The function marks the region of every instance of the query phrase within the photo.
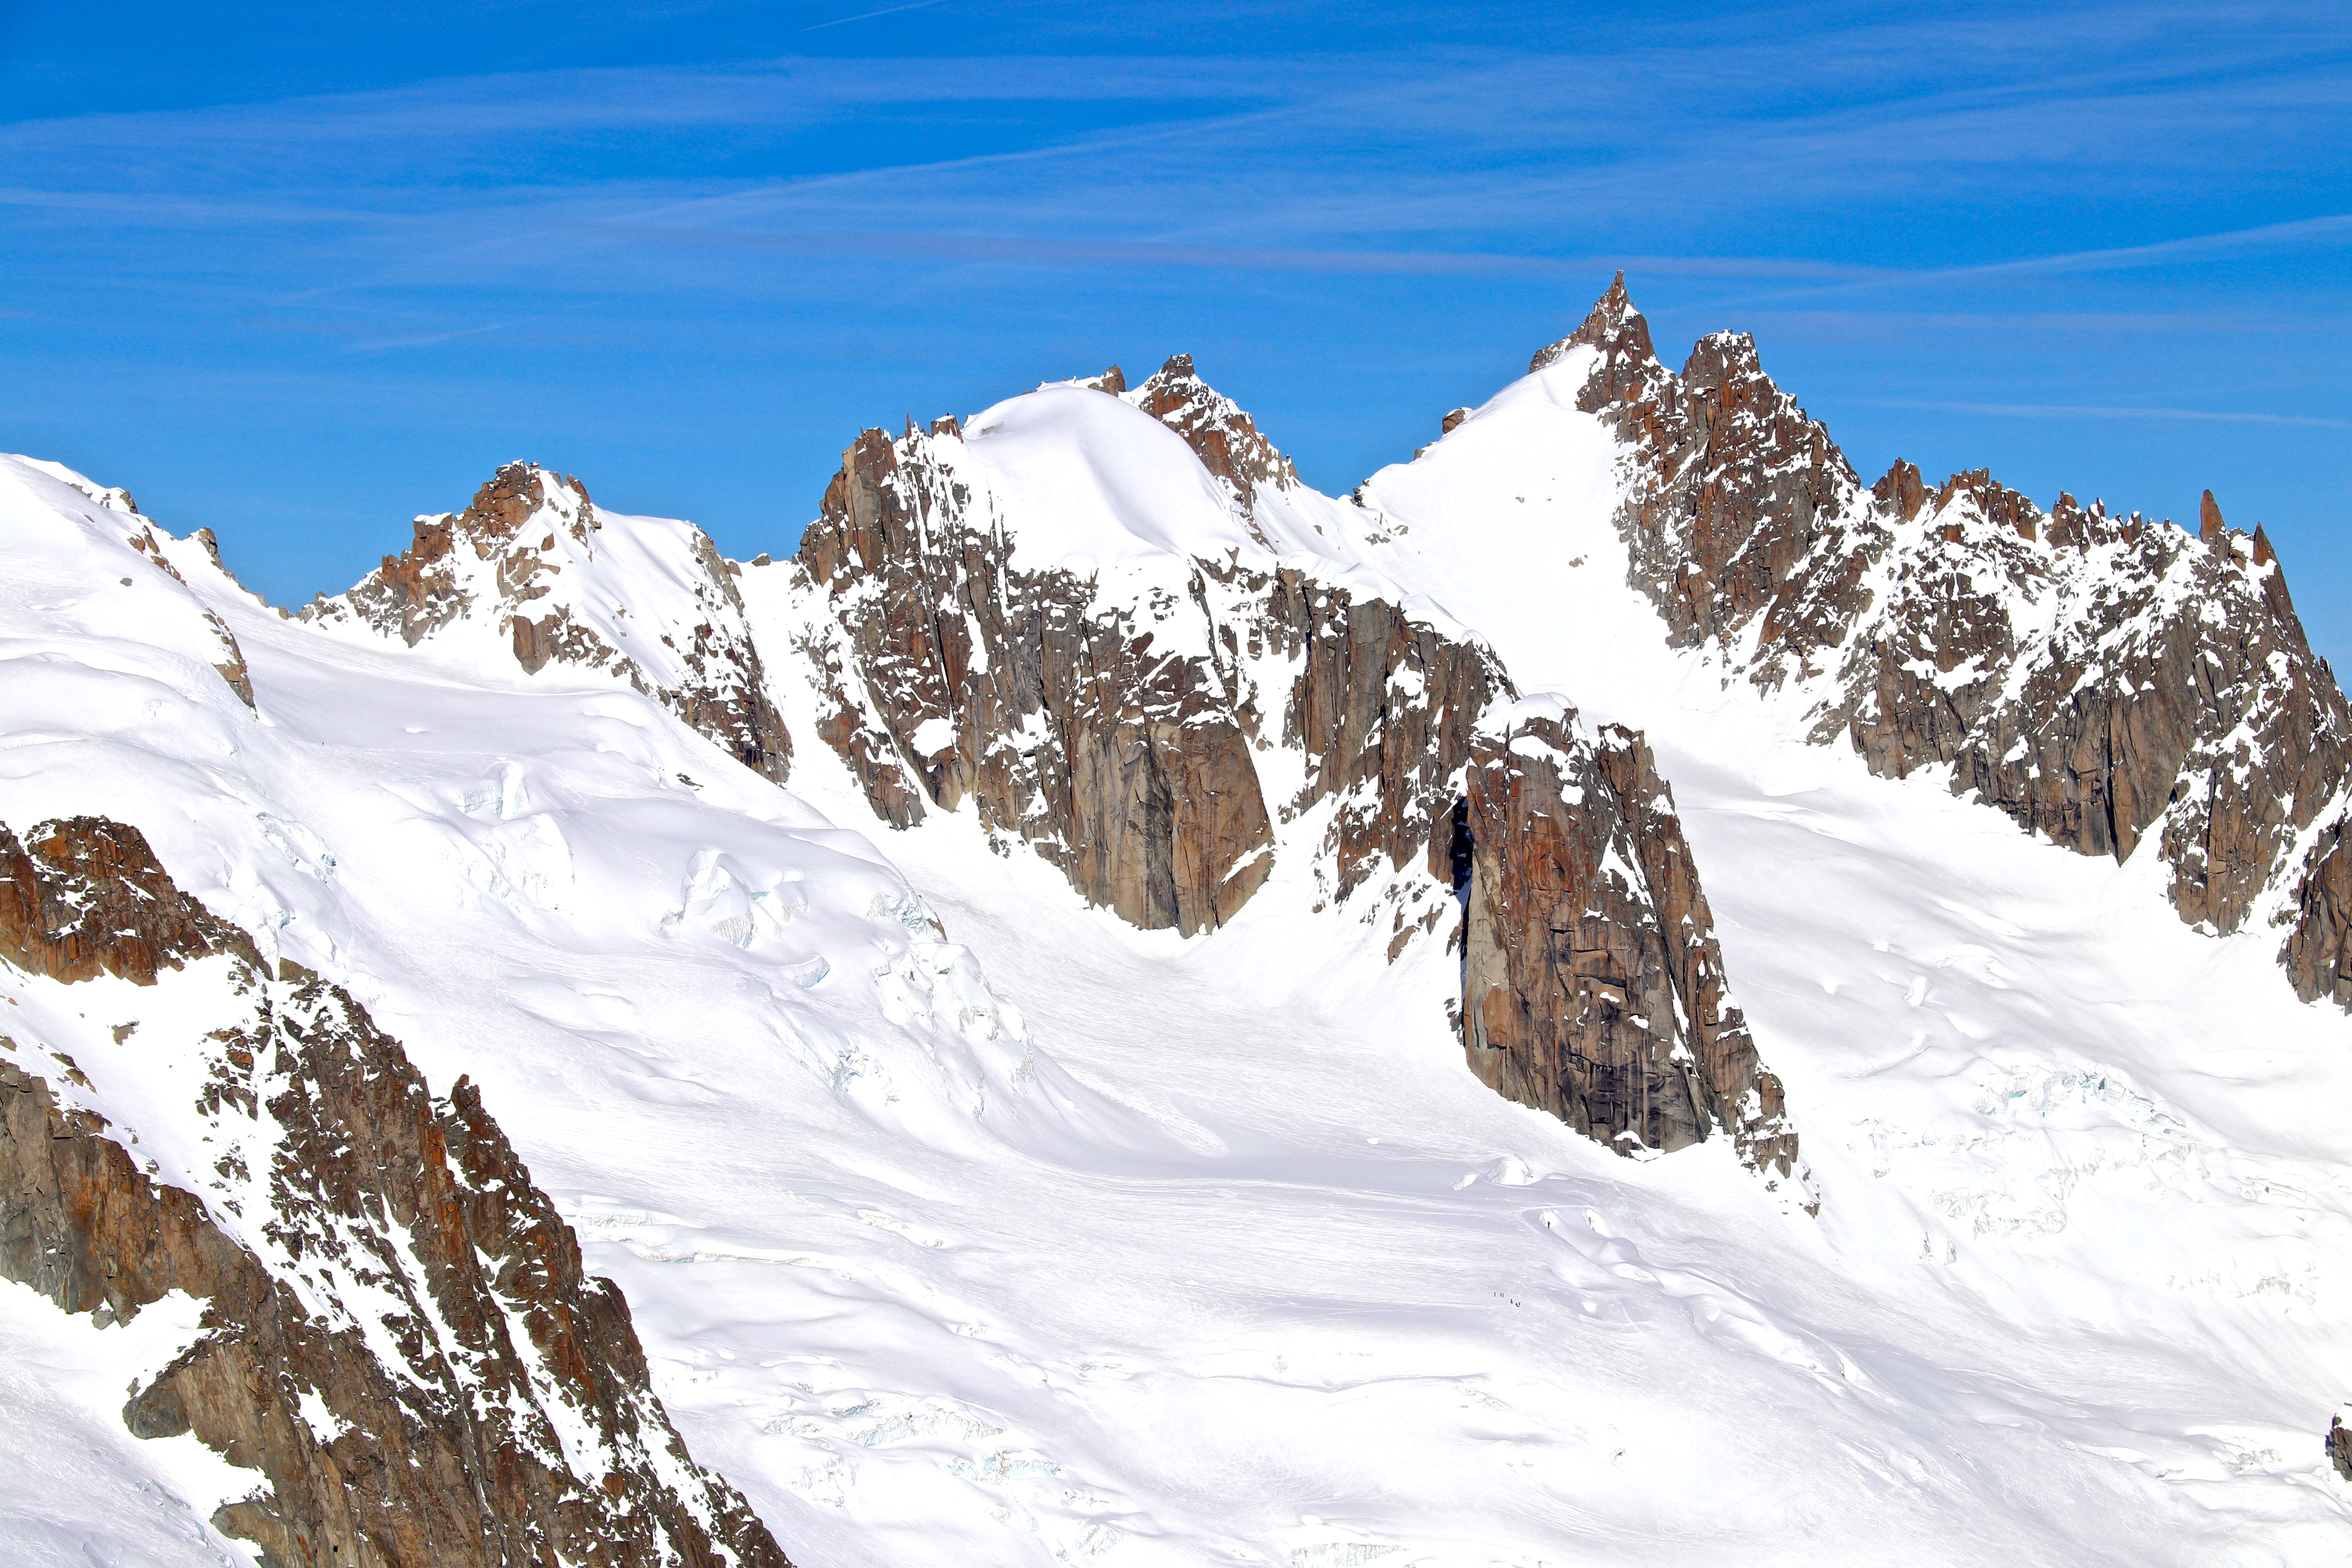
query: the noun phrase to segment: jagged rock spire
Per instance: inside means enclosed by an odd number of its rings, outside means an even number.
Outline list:
[[[1883,507],[1907,521],[1916,519],[1926,503],[1928,496],[1922,473],[1916,464],[1899,458],[1895,460],[1887,473],[1872,487],[1872,493]]]
[[[1621,391],[1619,367],[1622,361],[1629,372],[1657,362],[1646,321],[1631,300],[1621,269],[1574,333],[1537,352],[1530,361],[1529,374],[1534,374],[1564,358],[1572,348],[1585,344],[1601,350],[1604,359],[1610,396]]]

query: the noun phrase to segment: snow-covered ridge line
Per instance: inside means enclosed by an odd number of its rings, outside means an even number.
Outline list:
[[[19,986],[0,962],[0,1035],[30,1053],[10,1137],[37,1163],[68,1156],[136,1233],[160,1203],[216,1268],[155,1286],[186,1330],[162,1361],[142,1362],[142,1384],[164,1389],[135,1423],[116,1489],[194,1508],[216,1560],[232,1538],[274,1542],[280,1560],[731,1562],[783,1560],[737,1494],[686,1462],[618,1297],[481,1112],[470,1078],[532,1110],[547,1079],[515,1072],[518,1037],[554,1035],[568,1084],[599,1036],[559,1019],[563,952],[595,956],[578,1007],[607,1007],[606,975],[632,963],[765,998],[727,1037],[897,1136],[999,1141],[1075,1116],[1126,1129],[1030,1046],[1016,1012],[868,845],[823,821],[629,684],[275,613],[237,586],[202,541],[177,538],[30,463],[0,463],[0,823],[52,825],[0,876],[0,909],[71,955],[124,945],[173,908],[210,924],[210,952],[137,984],[134,977],[35,975]],[[126,903],[79,889],[43,901],[41,847],[78,822],[142,858]],[[257,1323],[265,1372],[283,1339],[296,1373],[262,1377],[258,1414],[212,1386],[245,1342],[210,1331]],[[334,1480],[333,1465],[393,1478],[386,1502]],[[251,682],[236,690],[215,665],[231,623]],[[79,1277],[124,1282],[131,1266],[101,1247]],[[120,1393],[84,1414],[120,1435]],[[389,1530],[401,1538],[354,1556],[351,1542]]]
[[[1676,647],[1622,559],[1615,433],[1575,407],[1574,355],[1513,387],[1352,504],[1266,489],[1257,506],[1313,508],[1339,556],[1444,600],[1517,682],[1579,697],[1488,701],[1470,742],[1500,753],[1482,789],[1614,794],[1619,812],[1671,810],[1698,866],[1740,1013],[1801,1115],[1817,1218],[1790,1217],[1722,1137],[1668,1157],[1626,1159],[1466,1074],[1444,1010],[1462,991],[1430,862],[1370,848],[1365,879],[1336,900],[1342,806],[1390,787],[1363,775],[1284,821],[1278,804],[1318,788],[1307,746],[1251,750],[1276,835],[1267,879],[1229,920],[1186,941],[1093,911],[1022,839],[992,855],[970,803],[879,838],[903,878],[856,831],[873,807],[834,748],[808,743],[824,707],[778,628],[807,611],[788,563],[738,581],[798,754],[789,795],[609,672],[551,664],[526,677],[494,627],[478,671],[457,646],[281,621],[237,592],[195,544],[153,533],[177,580],[124,541],[136,521],[47,475],[0,489],[0,818],[19,825],[88,813],[142,826],[181,888],[365,1005],[436,1089],[472,1074],[599,1272],[624,1283],[659,1396],[698,1458],[726,1472],[810,1568],[1386,1563],[1470,1567],[1652,1556],[1873,1568],[1891,1540],[1923,1565],[2343,1562],[2352,1511],[2322,1439],[2351,1376],[2350,1019],[2294,1003],[2257,936],[2202,938],[2165,910],[2154,856],[2116,864],[2039,845],[1925,773],[1874,779],[1847,746],[1810,745],[1804,692],[1721,683],[1718,654]],[[126,1438],[119,1405],[198,1331],[176,1297],[103,1331],[8,1284],[0,1305],[0,1537],[57,1542],[43,1566],[98,1557],[215,1568],[186,1525],[242,1495],[179,1479],[195,1436]],[[1305,566],[1297,594],[1328,619],[1330,758],[1389,758],[1432,674],[1357,680],[1354,634],[1384,614]],[[1610,837],[1517,957],[1561,976],[1562,1014],[1612,1000],[1578,919],[1593,900],[1664,901],[1632,834]],[[1636,931],[1618,1038],[1659,1051],[1634,1022],[1702,1016],[1707,972],[1674,956],[1677,923]],[[118,1043],[97,980],[63,989],[101,1068],[133,1050],[205,1062],[205,1021],[148,1006]],[[1612,784],[1612,722],[1642,726],[1673,794]],[[222,680],[209,609],[244,648],[255,708]],[[131,1516],[180,1521],[179,1534],[116,1551]],[[341,1442],[333,1410],[297,1401],[314,1437]],[[1463,859],[1512,849],[1508,833],[1472,834]]]
[[[509,464],[464,513],[418,520],[415,543],[342,598],[312,605],[308,619],[468,650],[477,662],[536,674],[550,659],[620,671],[756,766],[781,774],[788,687],[814,689],[817,734],[856,774],[876,816],[900,829],[968,804],[992,843],[1041,855],[1086,897],[1136,926],[1195,934],[1226,924],[1286,859],[1305,862],[1331,909],[1363,903],[1391,963],[1420,940],[1470,943],[1468,882],[1455,882],[1455,837],[1499,834],[1468,782],[1472,731],[1495,700],[1518,695],[1488,648],[1434,604],[1376,568],[1356,542],[1361,508],[1314,494],[1248,418],[1179,355],[1140,387],[1060,384],[898,437],[869,430],[849,452],[796,559],[793,588],[757,638],[743,620],[735,569],[686,526],[600,518],[577,482]],[[1780,1178],[1794,1175],[1794,1141],[1745,1035],[1702,994],[1720,960],[1658,961],[1680,936],[1587,942],[1576,979],[1483,976],[1455,1005],[1456,1025],[1500,1006],[1527,1026],[1501,1026],[1520,1065],[1494,1081],[1619,1148],[1674,1148],[1723,1130]],[[1540,895],[1496,903],[1517,921],[1705,922],[1696,890],[1647,887],[1654,869],[1688,862],[1678,838],[1654,854],[1551,858]],[[1609,843],[1673,819],[1633,811],[1620,793],[1570,785],[1558,795],[1591,816],[1579,842]],[[619,648],[713,644],[730,684],[713,724],[704,665],[637,660]],[[1596,737],[1570,717],[1559,728],[1569,773],[1593,773]],[[1564,983],[1580,998],[1561,1027],[1545,1016]],[[1647,985],[1676,992],[1672,1007],[1627,1001]],[[663,593],[665,565],[694,591]],[[1491,926],[1480,941],[1537,940]]]

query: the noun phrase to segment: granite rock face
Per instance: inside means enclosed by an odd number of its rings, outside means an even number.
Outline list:
[[[2127,858],[2152,836],[2181,918],[2214,932],[2237,931],[2258,913],[2293,926],[2284,958],[2306,998],[2344,985],[2341,870],[2331,857],[2352,762],[2352,717],[2330,669],[2310,648],[2267,536],[2230,530],[2208,491],[2197,532],[2061,497],[2048,512],[1979,469],[1932,486],[1904,462],[1865,490],[1824,430],[1763,374],[1748,337],[1726,333],[1701,339],[1678,375],[1661,366],[1620,277],[1577,332],[1537,355],[1538,368],[1593,351],[1578,404],[1611,423],[1625,445],[1627,489],[1618,518],[1633,582],[1656,605],[1676,644],[1712,648],[1730,672],[1768,689],[1794,685],[1814,698],[1815,739],[1847,742],[1882,775],[1948,767],[1952,788],[2002,808],[2025,828],[2085,854]]]
[[[2347,809],[2338,803],[2308,837],[2310,842],[2289,884],[2293,902],[2281,910],[2279,919],[2289,927],[2281,957],[2298,995],[2307,1002],[2325,997],[2352,1010],[2352,846],[2347,845]]]
[[[416,519],[413,543],[338,599],[319,599],[300,613],[321,623],[357,622],[413,646],[430,638],[487,631],[508,645],[514,661],[532,675],[552,663],[607,670],[659,701],[752,769],[781,784],[789,773],[792,742],[772,703],[760,655],[750,635],[735,578],[740,569],[722,558],[708,537],[688,524],[600,514],[581,483],[523,462],[503,466],[464,511]]]
[[[919,819],[928,805],[952,811],[970,800],[990,833],[1027,840],[1085,896],[1140,927],[1194,932],[1220,925],[1256,889],[1270,864],[1271,822],[1231,695],[1210,660],[1155,647],[1171,620],[1198,616],[1197,604],[1097,604],[1088,584],[1066,572],[1016,570],[1003,535],[970,513],[971,494],[940,455],[946,438],[913,433],[898,442],[877,429],[850,448],[797,557],[833,616],[825,637],[808,646],[835,706],[819,731],[857,774],[877,814],[902,827]]]
[[[1729,1000],[1711,917],[1670,795],[1640,736],[1612,725],[1586,741],[1561,707],[1533,701],[1497,708],[1475,736],[1454,853],[1468,859],[1463,1008],[1465,1048],[1474,1071],[1500,1094],[1555,1115],[1588,1135],[1621,1148],[1673,1152],[1726,1130],[1747,1162],[1776,1183],[1795,1176],[1797,1147],[1778,1079],[1762,1068],[1740,1012]]]
[[[1485,647],[1295,570],[1263,571],[1203,558],[1182,563],[1180,593],[1156,586],[1132,597],[1063,570],[1022,570],[1001,531],[979,523],[973,491],[954,474],[954,452],[932,437],[869,431],[847,455],[798,559],[828,611],[812,647],[835,709],[819,730],[858,775],[878,816],[905,826],[929,805],[954,811],[969,799],[990,831],[1027,840],[1085,895],[1139,926],[1193,933],[1224,923],[1265,879],[1277,826],[1334,802],[1320,849],[1333,897],[1344,898],[1381,868],[1444,858],[1445,820],[1476,717],[1509,683]],[[1290,755],[1297,787],[1269,799],[1258,759],[1277,747]]]
[[[181,968],[190,958],[229,953],[257,968],[262,962],[247,936],[181,895],[136,829],[103,819],[82,817],[44,824],[23,840],[0,825],[0,962],[70,984],[108,973],[143,985],[154,984],[160,971]]]
[[[215,1159],[184,1187],[165,1183],[98,1109],[109,1089],[30,1034],[0,1044],[0,1270],[70,1310],[121,1320],[176,1290],[204,1302],[200,1337],[131,1395],[123,1419],[141,1438],[192,1433],[261,1483],[213,1521],[286,1568],[336,1565],[761,1564],[786,1568],[783,1555],[734,1489],[695,1468],[650,1389],[644,1358],[618,1289],[584,1275],[576,1241],[465,1080],[438,1098],[350,994],[305,973],[267,973],[247,936],[177,890],[133,827],[79,817],[0,838],[0,962],[52,984],[111,976],[174,993],[157,1017],[181,1017],[194,996],[221,1022],[206,1034],[156,1043],[202,1087],[184,1113]]]
[[[1646,321],[1626,294],[1622,272],[1575,333],[1535,354],[1530,370],[1545,369],[1580,347],[1594,350],[1594,362],[1577,396],[1577,406],[1611,423],[1633,452],[1631,482],[1618,526],[1629,543],[1632,581],[1652,596],[1679,646],[1727,640],[1777,606],[1786,584],[1814,559],[1820,535],[1853,507],[1862,487],[1826,433],[1764,375],[1748,336],[1723,332],[1700,340],[1677,377],[1656,360]]]

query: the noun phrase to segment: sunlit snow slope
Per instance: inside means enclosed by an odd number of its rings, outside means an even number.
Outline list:
[[[1646,730],[1682,807],[1740,1002],[1788,1096],[1822,1203],[1817,1219],[1769,1197],[1722,1141],[1634,1163],[1486,1090],[1444,1020],[1458,959],[1431,940],[1391,966],[1290,858],[1228,926],[1191,941],[1122,926],[1028,853],[994,854],[967,812],[890,834],[813,729],[815,695],[778,645],[807,612],[788,564],[745,570],[740,588],[796,752],[787,795],[608,676],[289,623],[243,594],[192,543],[168,546],[184,588],[121,542],[139,522],[28,467],[0,469],[0,821],[100,812],[140,826],[183,888],[363,998],[439,1090],[466,1072],[633,1309],[667,1405],[697,1458],[738,1484],[803,1568],[919,1563],[1346,1564],[2335,1563],[2352,1554],[2352,1493],[2325,1466],[2318,1438],[2352,1377],[2352,1022],[2295,1003],[2264,939],[2200,937],[2167,908],[2152,875],[2042,846],[1929,778],[1874,780],[1845,752],[1801,744],[1795,695],[1776,708],[1665,641],[1615,542],[1610,437],[1568,400],[1570,364],[1529,376],[1352,506],[1294,489],[1259,499],[1268,548],[1318,571],[1402,584],[1488,638],[1520,684]],[[1122,562],[1240,543],[1204,485],[1114,483],[1142,414],[1060,392],[968,425],[974,473],[1003,475],[1010,528],[1036,506],[1042,550]],[[49,1563],[85,1561],[51,1494],[61,1432],[105,1531],[154,1563],[214,1563],[223,1545],[141,1524],[165,1493],[210,1509],[190,1459],[118,1436],[111,1384],[79,1371],[0,1408],[0,1526]],[[5,1287],[9,1342],[115,1378],[169,1353],[163,1327],[97,1331]],[[255,711],[214,672],[209,609],[243,650]]]

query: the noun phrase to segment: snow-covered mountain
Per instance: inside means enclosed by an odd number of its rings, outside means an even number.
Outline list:
[[[605,512],[578,483],[517,463],[348,594],[287,616],[238,588],[207,537],[174,539],[117,491],[29,459],[0,465],[0,1531],[36,1562],[726,1562],[1482,1564],[1638,1562],[2339,1563],[2352,1547],[2352,1442],[2328,1425],[2352,1384],[2352,1043],[2345,700],[2304,638],[2267,539],[2026,500],[1979,472],[1934,488],[1904,464],[1872,489],[1728,333],[1667,373],[1621,282],[1526,376],[1345,498],[1325,497],[1181,354],[1132,390],[1117,371],[853,445],[793,556],[737,565],[688,524]]]
[[[415,645],[428,638],[471,646],[478,658],[503,641],[526,674],[551,662],[614,671],[757,771],[782,784],[789,775],[790,740],[776,718],[733,579],[740,573],[698,528],[670,520],[634,519],[609,532],[581,481],[519,462],[501,468],[463,512],[416,519],[413,544],[344,595],[303,607],[300,616],[327,626],[359,625]]]

